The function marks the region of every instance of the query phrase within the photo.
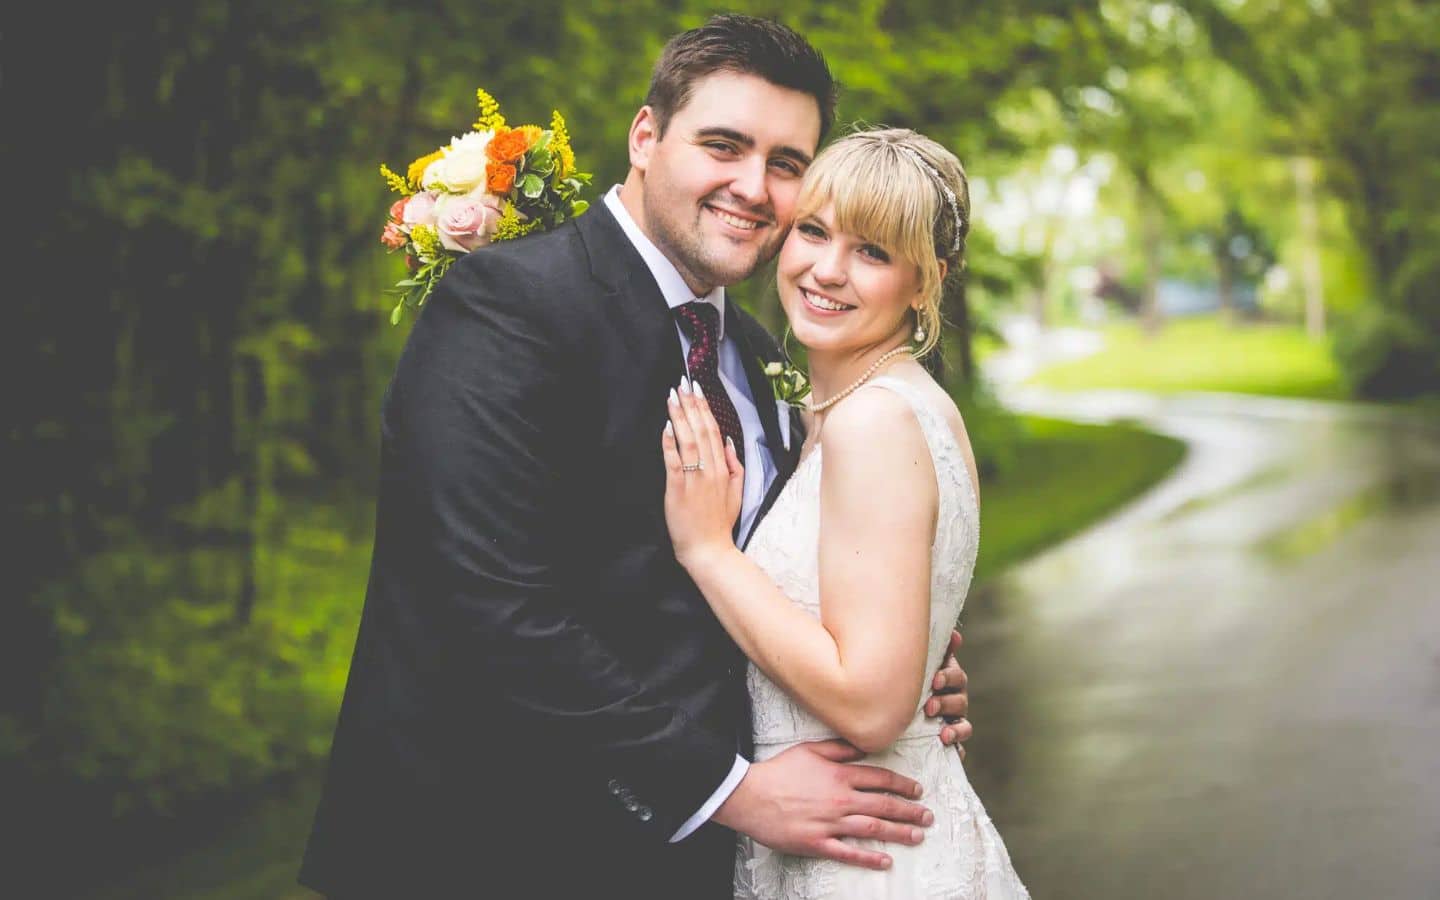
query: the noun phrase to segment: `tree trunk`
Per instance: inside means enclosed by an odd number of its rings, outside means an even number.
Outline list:
[[[1158,201],[1147,184],[1142,183],[1140,193],[1143,250],[1145,259],[1145,283],[1142,291],[1141,322],[1144,332],[1150,336],[1158,335],[1163,325],[1163,314],[1159,301],[1159,283],[1162,270],[1162,231],[1161,212]]]
[[[1301,281],[1305,302],[1305,322],[1307,333],[1314,339],[1323,338],[1326,328],[1322,270],[1320,258],[1318,209],[1314,191],[1315,171],[1314,160],[1306,157],[1294,157],[1292,163],[1296,184],[1298,212],[1302,246]]]
[[[1236,316],[1236,312],[1234,299],[1235,261],[1228,251],[1228,243],[1222,239],[1215,243],[1215,259],[1217,271],[1217,290],[1220,315],[1226,323],[1234,323]]]

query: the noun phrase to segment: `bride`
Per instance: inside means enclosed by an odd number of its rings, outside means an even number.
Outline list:
[[[961,264],[969,214],[968,186],[959,160],[935,142],[910,130],[890,129],[852,133],[823,151],[806,174],[793,227],[778,257],[778,292],[795,336],[807,347],[813,391],[800,465],[742,553],[730,533],[740,507],[744,470],[699,391],[685,381],[673,392],[662,443],[667,469],[666,517],[677,557],[751,663],[748,675],[757,760],[767,759],[797,743],[840,736],[868,754],[867,761],[918,780],[936,819],[918,847],[854,840],[860,846],[888,853],[891,864],[883,872],[781,853],[739,838],[735,896],[757,900],[1028,897],[999,836],[968,781],[959,755],[935,740],[940,726],[920,709],[928,674],[938,666],[971,581],[978,543],[978,490],[975,464],[962,418],[949,396],[916,361],[938,343],[941,284]]]

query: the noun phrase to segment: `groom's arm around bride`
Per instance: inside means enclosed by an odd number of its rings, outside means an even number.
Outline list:
[[[682,371],[679,351],[662,341],[647,349],[630,247],[602,206],[558,232],[473,253],[456,264],[415,324],[385,402],[376,541],[370,583],[325,790],[301,879],[316,889],[337,895],[398,896],[475,884],[527,884],[535,895],[622,878],[633,896],[659,896],[678,880],[728,891],[733,835],[711,824],[674,845],[667,842],[728,776],[748,732],[741,657],[675,561],[662,516],[663,472],[654,438],[663,423],[665,389]],[[881,814],[918,823],[922,810],[860,789],[911,789],[898,775],[857,784],[839,782],[809,749],[753,769],[723,809],[722,819],[773,845],[822,853],[839,824],[902,840],[909,827],[867,819]]]

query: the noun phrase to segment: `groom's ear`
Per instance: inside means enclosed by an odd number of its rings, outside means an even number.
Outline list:
[[[646,104],[638,111],[630,127],[628,139],[629,160],[632,167],[642,172],[648,168],[654,147],[659,139],[659,123],[653,108]]]

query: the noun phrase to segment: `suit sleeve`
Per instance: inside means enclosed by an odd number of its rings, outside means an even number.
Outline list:
[[[536,748],[561,746],[605,800],[639,808],[637,817],[659,842],[667,841],[726,778],[735,762],[734,736],[714,734],[641,684],[576,615],[583,600],[557,585],[558,565],[567,547],[564,467],[574,464],[572,398],[566,397],[568,363],[523,271],[498,253],[479,252],[457,261],[421,312],[398,366],[386,412],[389,438],[398,450],[421,555],[433,569],[425,575],[430,596],[415,599],[465,649],[477,705],[498,705],[508,724]]]

